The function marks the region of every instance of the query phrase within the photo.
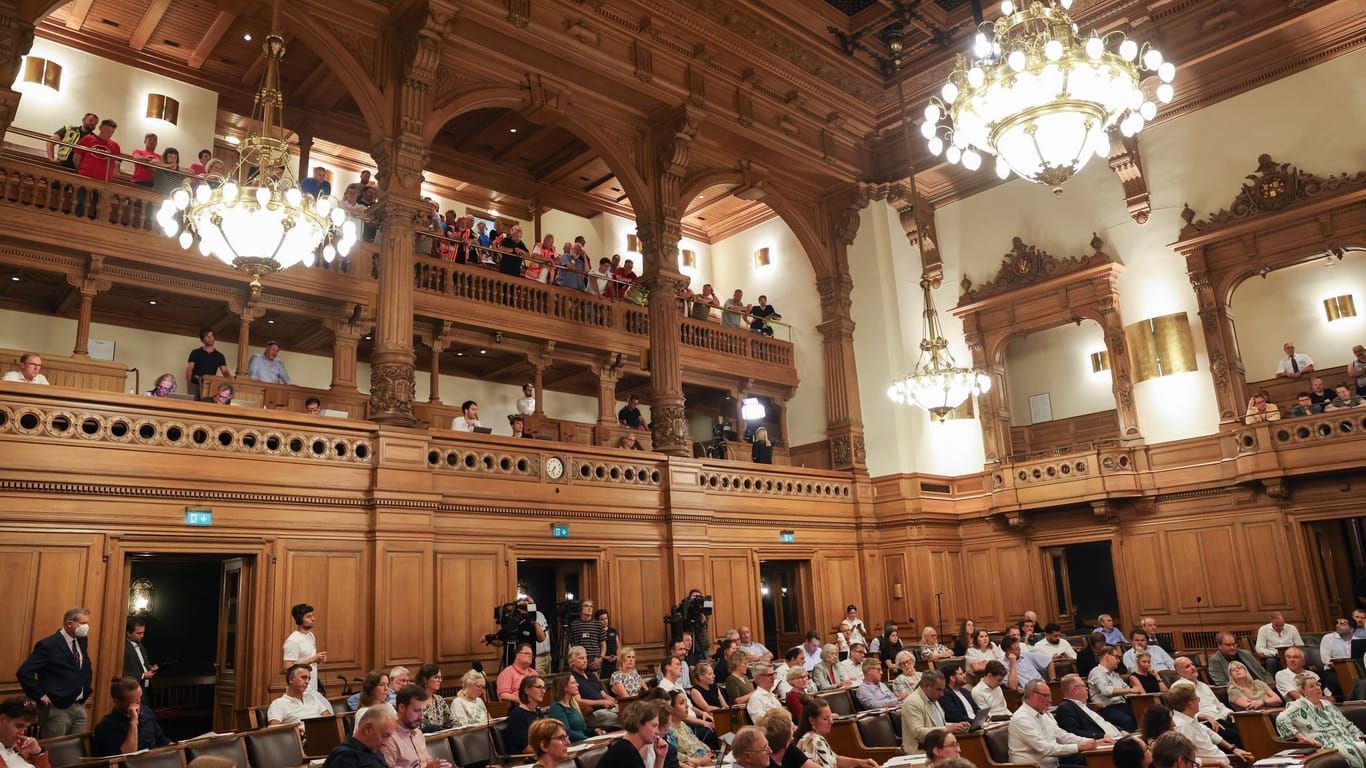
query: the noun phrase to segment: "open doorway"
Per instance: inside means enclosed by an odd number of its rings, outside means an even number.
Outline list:
[[[568,623],[579,615],[582,601],[585,597],[596,600],[599,605],[603,602],[595,595],[583,593],[596,583],[594,576],[595,562],[590,560],[517,559],[517,598],[526,597],[535,603],[538,611],[543,614],[548,626],[548,641],[537,649],[538,655],[548,652],[551,656],[551,670],[563,671],[567,647],[566,643]]]
[[[1323,597],[1323,603],[1329,615],[1320,618],[1320,626],[1332,626],[1337,617],[1349,617],[1356,608],[1366,608],[1366,518],[1356,517],[1344,519],[1316,521],[1304,524],[1311,552],[1317,554],[1315,577]]]
[[[127,557],[125,567],[130,587],[126,621],[129,628],[142,624],[141,655],[125,641],[124,674],[140,677],[143,663],[156,666],[144,692],[144,702],[149,705],[169,738],[180,741],[212,730],[225,731],[237,728],[236,713],[246,705],[238,700],[246,688],[246,626],[251,616],[248,587],[254,564],[254,557],[200,554],[172,555],[141,554]]]
[[[1046,576],[1053,603],[1052,608],[1060,625],[1082,631],[1095,624],[1098,615],[1104,613],[1114,616],[1117,624],[1121,624],[1110,540],[1085,542],[1045,548],[1044,552],[1047,560]]]
[[[812,610],[809,605],[811,579],[809,562],[801,560],[760,561],[760,589],[763,626],[762,641],[779,659],[789,649],[802,643],[811,623]]]

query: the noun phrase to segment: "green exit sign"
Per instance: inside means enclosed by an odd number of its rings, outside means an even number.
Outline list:
[[[553,538],[569,538],[569,526],[566,524],[551,524],[551,532]]]

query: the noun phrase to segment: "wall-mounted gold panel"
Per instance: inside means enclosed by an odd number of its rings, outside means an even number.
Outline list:
[[[1126,327],[1125,332],[1135,383],[1163,376],[1197,370],[1192,337],[1188,315],[1182,312],[1148,319]]]

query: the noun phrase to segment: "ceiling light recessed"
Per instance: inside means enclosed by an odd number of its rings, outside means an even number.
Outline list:
[[[481,356],[482,355],[486,354],[486,350],[482,349],[480,351]]]
[[[511,128],[510,127],[509,132],[514,134],[518,132],[518,128]]]
[[[699,199],[704,199],[706,195],[702,194],[698,194],[697,197]]]
[[[148,303],[150,305],[156,305],[158,301],[154,300],[149,300]]]
[[[17,275],[11,277],[11,280],[16,282],[21,281],[21,277]]]
[[[247,33],[243,35],[243,40],[247,42],[251,42],[253,38],[251,34]]]
[[[462,357],[464,356],[464,352],[457,352],[456,355],[458,357]]]
[[[275,320],[271,319],[268,319],[267,322],[269,324],[275,324]]]

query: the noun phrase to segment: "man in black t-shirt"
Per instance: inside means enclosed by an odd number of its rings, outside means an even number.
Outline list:
[[[618,413],[618,419],[621,426],[636,429],[646,429],[641,413],[638,407],[639,403],[639,398],[635,395],[631,395],[628,399],[627,405],[620,409]]]
[[[215,338],[214,331],[209,328],[203,328],[200,334],[202,347],[193,349],[187,359],[186,378],[190,383],[191,387],[190,391],[198,396],[201,377],[215,375],[230,376],[224,355],[215,349]]]
[[[610,680],[611,674],[616,671],[616,661],[620,645],[618,630],[610,625],[610,619],[609,612],[605,609],[597,609],[593,614],[593,618],[604,628],[605,650],[602,663],[599,669],[599,677]]]

